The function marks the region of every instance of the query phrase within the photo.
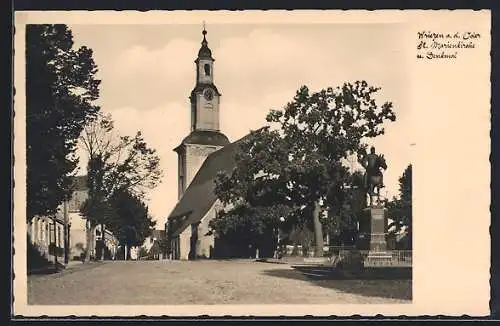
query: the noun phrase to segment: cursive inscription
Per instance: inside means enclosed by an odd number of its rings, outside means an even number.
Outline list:
[[[460,51],[468,50],[476,48],[481,37],[480,33],[470,32],[438,33],[430,31],[417,32],[417,58],[430,60],[439,59],[458,59]]]

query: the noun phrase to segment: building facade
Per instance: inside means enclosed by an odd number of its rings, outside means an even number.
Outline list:
[[[65,240],[66,233],[64,220],[60,213],[53,217],[43,216],[36,216],[27,224],[27,230],[31,243],[46,260],[52,262],[57,262],[61,264],[65,264],[65,250],[67,242]]]
[[[219,120],[220,112],[220,99],[221,95],[214,83],[214,59],[208,45],[206,38],[207,33],[204,29],[202,45],[195,60],[196,78],[195,86],[191,92],[190,96],[191,122],[191,132],[174,150],[178,155],[178,198],[181,198],[205,160],[210,154],[230,143],[228,139],[219,129],[220,124]]]
[[[170,242],[171,258],[183,260],[202,258],[227,257],[231,255],[232,248],[209,232],[209,224],[224,207],[216,197],[214,191],[214,181],[220,172],[231,173],[235,166],[235,154],[240,143],[246,139],[249,135],[232,143],[220,130],[221,95],[214,83],[214,60],[206,38],[207,32],[203,30],[203,38],[195,65],[196,82],[190,97],[191,119],[191,131],[174,150],[178,155],[178,202],[168,217],[165,226],[167,238]]]
[[[48,216],[34,217],[28,224],[28,232],[31,242],[46,259],[53,262],[56,254],[59,263],[64,263],[67,246],[67,252],[68,260],[79,260],[86,250],[90,250],[91,256],[95,256],[96,246],[96,242],[102,239],[100,226],[94,227],[89,234],[89,239],[87,239],[87,221],[80,212],[80,208],[88,197],[87,176],[76,176],[74,179],[74,189],[71,198],[67,201],[61,204],[57,212],[53,217]],[[104,244],[112,254],[116,254],[116,250],[118,246],[117,240],[109,230],[105,230]]]
[[[223,170],[228,166],[227,162],[222,162],[220,152],[225,150],[230,143],[229,139],[220,131],[220,101],[221,95],[214,82],[214,59],[206,38],[207,32],[203,30],[203,39],[195,63],[196,82],[190,96],[191,126],[190,134],[174,150],[178,155],[178,197],[179,201],[169,217],[170,223],[166,223],[165,228],[170,235],[172,254],[173,259],[192,259],[198,257],[211,258],[214,246],[214,237],[208,234],[208,223],[215,215],[219,205],[213,193],[213,181],[218,171]]]

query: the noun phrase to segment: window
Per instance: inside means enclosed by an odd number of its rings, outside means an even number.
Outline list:
[[[60,247],[61,247],[61,236],[62,238],[61,226],[58,226],[57,239],[57,246]]]
[[[210,66],[209,64],[205,64],[204,66],[205,74],[206,76],[210,76]]]
[[[41,219],[38,219],[38,232],[37,230],[38,234],[38,239],[39,241],[43,241],[44,237],[43,239],[44,233],[43,235],[44,231],[44,227],[43,222]]]

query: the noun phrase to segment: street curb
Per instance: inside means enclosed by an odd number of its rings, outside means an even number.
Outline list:
[[[274,264],[288,264],[287,262],[279,261],[273,261],[265,259],[257,259],[254,261],[258,262]]]
[[[41,276],[52,277],[56,277],[61,276],[79,271],[86,270],[100,266],[106,263],[102,261],[96,261],[94,262],[87,262],[80,265],[75,265],[68,267],[64,267],[57,269],[54,267],[42,268],[35,270],[40,273],[34,273],[34,270],[31,270],[27,277],[37,277]],[[46,273],[43,272],[46,271]]]
[[[308,267],[306,266],[317,267],[333,267],[333,265],[331,264],[312,263],[310,262],[293,262],[279,261],[264,259],[259,259],[254,261],[259,262],[273,264],[289,265],[292,267],[297,266]]]
[[[27,269],[27,272],[28,276],[35,275],[49,275],[57,273],[62,271],[66,269],[66,266],[62,264],[58,264],[57,268],[56,265],[50,264],[50,265],[43,267],[37,268]]]
[[[64,269],[57,269],[54,267],[46,267],[42,268],[38,268],[27,270],[27,272],[28,276],[41,275],[49,275],[57,273],[63,270]]]

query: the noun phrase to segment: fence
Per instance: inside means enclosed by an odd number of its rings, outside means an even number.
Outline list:
[[[303,248],[300,246],[287,246],[276,252],[276,258],[284,262],[302,262],[310,260],[323,260],[333,264],[339,261],[355,256],[360,257],[365,263],[365,265],[370,265],[369,253],[374,253],[367,250],[360,250],[354,247],[342,246],[344,247],[326,246],[323,249],[323,255],[319,257],[316,254],[314,248]],[[402,267],[412,267],[412,250],[389,250],[379,253],[385,260],[382,264],[383,266]]]
[[[280,252],[281,256],[286,257],[300,257],[317,258],[315,247],[309,247],[307,248],[300,245],[295,246],[287,245],[286,247],[281,249]],[[323,246],[323,253],[320,257],[331,257],[339,254],[340,251],[345,250],[356,250],[355,246]]]
[[[407,267],[412,267],[412,251],[408,250],[386,250],[388,251],[378,253],[382,255],[377,258],[385,258],[383,262],[382,261],[376,264],[378,266]],[[337,259],[341,259],[353,256],[353,255],[358,254],[365,263],[365,265],[370,266],[372,261],[369,256],[370,251],[366,250],[348,249],[344,249],[339,251]],[[377,252],[374,253],[377,254]]]

